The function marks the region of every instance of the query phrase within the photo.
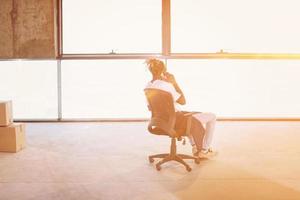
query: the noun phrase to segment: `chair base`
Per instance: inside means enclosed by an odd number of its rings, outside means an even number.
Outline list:
[[[154,162],[154,158],[163,158],[156,164],[156,168],[158,171],[161,170],[161,165],[167,162],[172,161],[176,161],[180,163],[185,166],[186,170],[190,172],[192,170],[190,166],[183,160],[186,159],[190,159],[194,160],[196,164],[199,164],[200,162],[198,157],[195,157],[183,154],[177,154],[173,155],[169,154],[155,154],[157,155],[153,155],[149,156],[149,162],[152,163]]]
[[[186,167],[186,170],[190,172],[192,170],[188,164],[183,160],[186,159],[190,159],[194,160],[196,164],[198,164],[200,163],[200,159],[197,157],[192,156],[183,154],[177,154],[176,141],[175,137],[172,137],[171,142],[170,153],[161,154],[151,155],[149,157],[149,162],[152,163],[154,162],[154,158],[164,158],[156,164],[156,168],[158,171],[161,170],[161,165],[167,162],[172,161],[176,161],[180,163]]]

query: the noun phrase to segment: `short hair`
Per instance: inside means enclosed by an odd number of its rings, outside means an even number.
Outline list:
[[[149,71],[155,76],[155,75],[159,75],[163,73],[166,69],[165,65],[161,60],[155,59],[149,59],[147,60],[146,61],[146,62],[148,66]]]

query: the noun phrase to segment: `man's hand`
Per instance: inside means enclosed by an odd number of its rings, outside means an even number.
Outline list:
[[[166,72],[164,74],[166,78],[166,82],[167,81],[173,84],[173,85],[177,85],[174,75],[170,73]]]

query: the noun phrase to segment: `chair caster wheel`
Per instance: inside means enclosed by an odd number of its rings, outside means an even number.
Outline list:
[[[200,164],[200,160],[201,159],[197,158],[194,160],[196,164]]]
[[[158,171],[162,170],[161,169],[161,166],[160,165],[156,165],[157,172]]]
[[[186,169],[189,173],[190,172],[193,170],[189,167],[186,167]]]
[[[149,158],[149,162],[152,163],[154,162],[154,159],[150,157]]]

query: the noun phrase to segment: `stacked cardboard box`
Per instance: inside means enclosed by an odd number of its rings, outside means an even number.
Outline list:
[[[0,101],[0,152],[17,152],[25,147],[25,124],[21,123],[13,123],[12,108],[12,102],[10,101]]]

